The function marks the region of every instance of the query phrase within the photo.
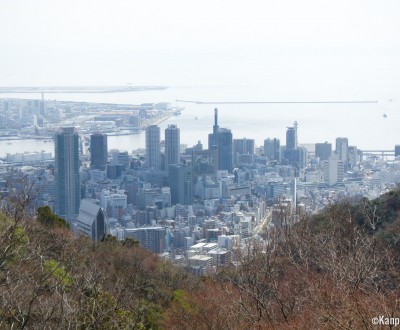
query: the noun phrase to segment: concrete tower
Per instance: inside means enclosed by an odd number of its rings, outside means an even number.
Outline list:
[[[180,132],[179,128],[175,125],[168,125],[168,126],[165,130],[165,169],[168,170],[169,166],[170,165],[175,164],[179,164],[180,156]]]
[[[347,138],[339,137],[337,138],[336,139],[336,148],[335,153],[337,154],[339,161],[340,159],[343,163],[345,171],[347,170],[348,166],[348,140]]]
[[[177,204],[186,205],[191,205],[193,202],[193,181],[192,170],[191,166],[183,165],[169,165],[169,176],[171,192],[171,201],[173,205]]]
[[[161,170],[161,162],[160,139],[160,128],[156,125],[150,125],[146,130],[146,157],[147,167],[156,170]]]
[[[73,127],[67,127],[55,135],[55,198],[54,209],[55,213],[66,220],[71,224],[75,221],[79,211],[81,197],[80,192],[79,157],[79,137]]]
[[[90,136],[90,143],[91,163],[91,167],[95,169],[105,170],[105,167],[107,163],[107,154],[108,150],[107,141],[107,135],[105,134],[95,133]]]
[[[295,121],[293,127],[289,127],[287,128],[286,137],[286,150],[293,150],[297,149],[298,146],[297,131],[298,124],[297,121]]]

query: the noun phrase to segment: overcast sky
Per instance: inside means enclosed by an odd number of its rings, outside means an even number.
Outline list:
[[[0,0],[0,84],[22,84],[28,81],[21,72],[51,62],[63,63],[92,60],[100,61],[131,60],[163,60],[177,56],[200,60],[214,58],[243,60],[263,57],[271,49],[295,48],[310,51],[321,48],[346,49],[361,49],[367,52],[384,51],[396,58],[399,54],[400,36],[400,0],[394,0],[248,0],[244,1],[208,0],[196,1],[184,0],[95,0]],[[19,75],[13,76],[12,70],[21,70]]]

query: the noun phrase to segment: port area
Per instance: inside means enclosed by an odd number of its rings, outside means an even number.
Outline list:
[[[123,104],[99,103],[28,99],[6,98],[0,100],[0,140],[44,139],[49,140],[62,127],[75,127],[83,135],[88,135],[96,132],[100,132],[112,135],[128,135],[140,133],[150,125],[157,125],[171,117],[180,115],[184,108],[175,106],[168,102],[136,104]]]

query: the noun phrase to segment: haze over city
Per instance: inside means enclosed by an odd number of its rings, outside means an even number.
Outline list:
[[[400,2],[396,0],[250,0],[246,1],[120,0],[0,0],[0,264],[0,328],[93,329],[371,329],[381,325],[399,326],[400,264],[400,89]]]

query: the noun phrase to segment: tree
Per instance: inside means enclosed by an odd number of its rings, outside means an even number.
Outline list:
[[[62,218],[58,216],[52,212],[49,206],[42,206],[44,207],[39,207],[37,211],[37,220],[44,225],[50,227],[58,227],[70,229],[70,225]]]

